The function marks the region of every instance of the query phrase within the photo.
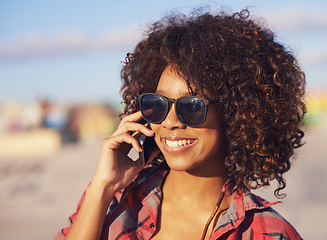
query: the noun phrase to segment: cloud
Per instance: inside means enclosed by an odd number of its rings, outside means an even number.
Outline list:
[[[40,56],[50,56],[64,54],[86,53],[120,48],[125,46],[129,46],[140,40],[141,35],[137,28],[130,27],[125,29],[111,31],[107,31],[97,35],[91,35],[79,30],[67,30],[48,36],[38,33],[31,32],[21,37],[10,42],[0,44],[0,60],[23,58],[28,58]]]
[[[40,56],[45,57],[58,55],[86,53],[105,51],[125,47],[130,47],[136,44],[141,38],[141,31],[139,31],[139,26],[132,26],[127,28],[112,30],[108,30],[96,35],[92,35],[84,31],[71,29],[62,31],[51,35],[46,35],[42,33],[31,32],[9,42],[0,44],[0,60],[4,60],[39,57]],[[318,37],[323,33],[327,34],[327,19],[325,16],[325,9],[312,6],[306,7],[302,5],[287,7],[283,7],[278,10],[271,10],[262,14],[267,21],[268,25],[278,32],[299,33],[303,36],[310,34]],[[327,53],[317,52],[320,54],[311,54],[303,60],[308,64],[326,64]],[[307,48],[305,51],[309,53],[315,52]]]
[[[280,8],[280,10],[267,12],[268,23],[273,26],[277,29],[283,31],[301,32],[310,31],[327,31],[327,26],[326,8],[312,7],[313,6],[307,7],[303,5],[294,6],[288,7]]]
[[[326,8],[324,7],[309,5],[297,4],[299,5],[290,5],[287,7],[282,7],[277,10],[273,9],[265,12],[261,14],[270,28],[271,28],[276,32],[278,37],[286,35],[288,39],[294,38],[294,41],[298,44],[296,48],[300,52],[299,61],[305,67],[309,68],[313,66],[326,66],[327,60],[327,49],[325,44],[325,40],[327,35],[327,19],[325,16]]]
[[[316,66],[326,66],[327,62],[327,52],[323,51],[316,50],[314,51],[305,51],[299,59],[302,64],[307,67]]]

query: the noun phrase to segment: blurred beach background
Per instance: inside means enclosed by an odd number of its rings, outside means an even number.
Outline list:
[[[223,8],[230,12],[239,11],[247,7],[253,16],[261,18],[276,34],[276,38],[294,52],[307,76],[307,95],[308,113],[305,120],[305,146],[297,151],[290,172],[286,174],[287,185],[286,189],[287,197],[282,200],[283,204],[276,205],[276,210],[295,226],[304,239],[325,239],[325,215],[327,211],[327,163],[324,151],[327,145],[327,21],[325,15],[327,8],[327,2],[322,0],[302,1],[273,1],[255,0],[215,1],[176,0],[154,1],[104,1],[64,0],[28,1],[20,0],[8,1],[0,0],[0,239],[13,240],[19,239],[34,240],[52,239],[56,232],[67,225],[68,217],[74,211],[80,197],[92,177],[95,170],[99,154],[101,140],[112,133],[119,122],[119,115],[122,110],[120,91],[120,69],[127,52],[132,52],[135,45],[142,37],[142,32],[147,25],[172,12],[187,13],[200,6],[211,11],[219,11]],[[273,196],[274,184],[271,188],[254,191],[272,202],[278,200]]]

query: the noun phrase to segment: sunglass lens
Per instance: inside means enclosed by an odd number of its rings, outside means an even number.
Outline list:
[[[186,98],[181,98],[176,106],[176,111],[181,122],[188,126],[193,127],[201,125],[205,119],[206,111],[205,107],[206,108],[205,104],[202,99],[194,97],[184,97]]]
[[[153,94],[147,94],[149,95],[144,95],[141,100],[141,111],[144,118],[149,122],[154,123],[158,123],[163,121],[166,115],[167,109],[167,104],[165,99],[159,95]]]

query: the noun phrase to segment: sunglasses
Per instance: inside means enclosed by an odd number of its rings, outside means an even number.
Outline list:
[[[196,127],[202,125],[206,119],[207,113],[207,109],[208,105],[213,103],[217,103],[220,101],[212,101],[198,97],[194,96],[183,96],[177,99],[169,98],[163,96],[159,94],[153,93],[145,93],[138,96],[140,108],[143,118],[147,121],[151,123],[159,123],[163,121],[166,117],[169,111],[169,103],[174,103],[175,113],[180,122],[187,126],[192,127]]]

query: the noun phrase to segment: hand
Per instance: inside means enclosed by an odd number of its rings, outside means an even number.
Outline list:
[[[153,131],[142,124],[138,123],[142,118],[140,111],[123,118],[115,132],[108,138],[104,139],[102,143],[100,157],[97,169],[92,181],[92,184],[98,184],[113,194],[129,185],[135,177],[143,168],[137,161],[134,161],[127,156],[128,153],[132,147],[138,152],[142,151],[137,137],[142,133],[149,137],[154,135]],[[134,134],[129,134],[130,132],[134,132]]]

